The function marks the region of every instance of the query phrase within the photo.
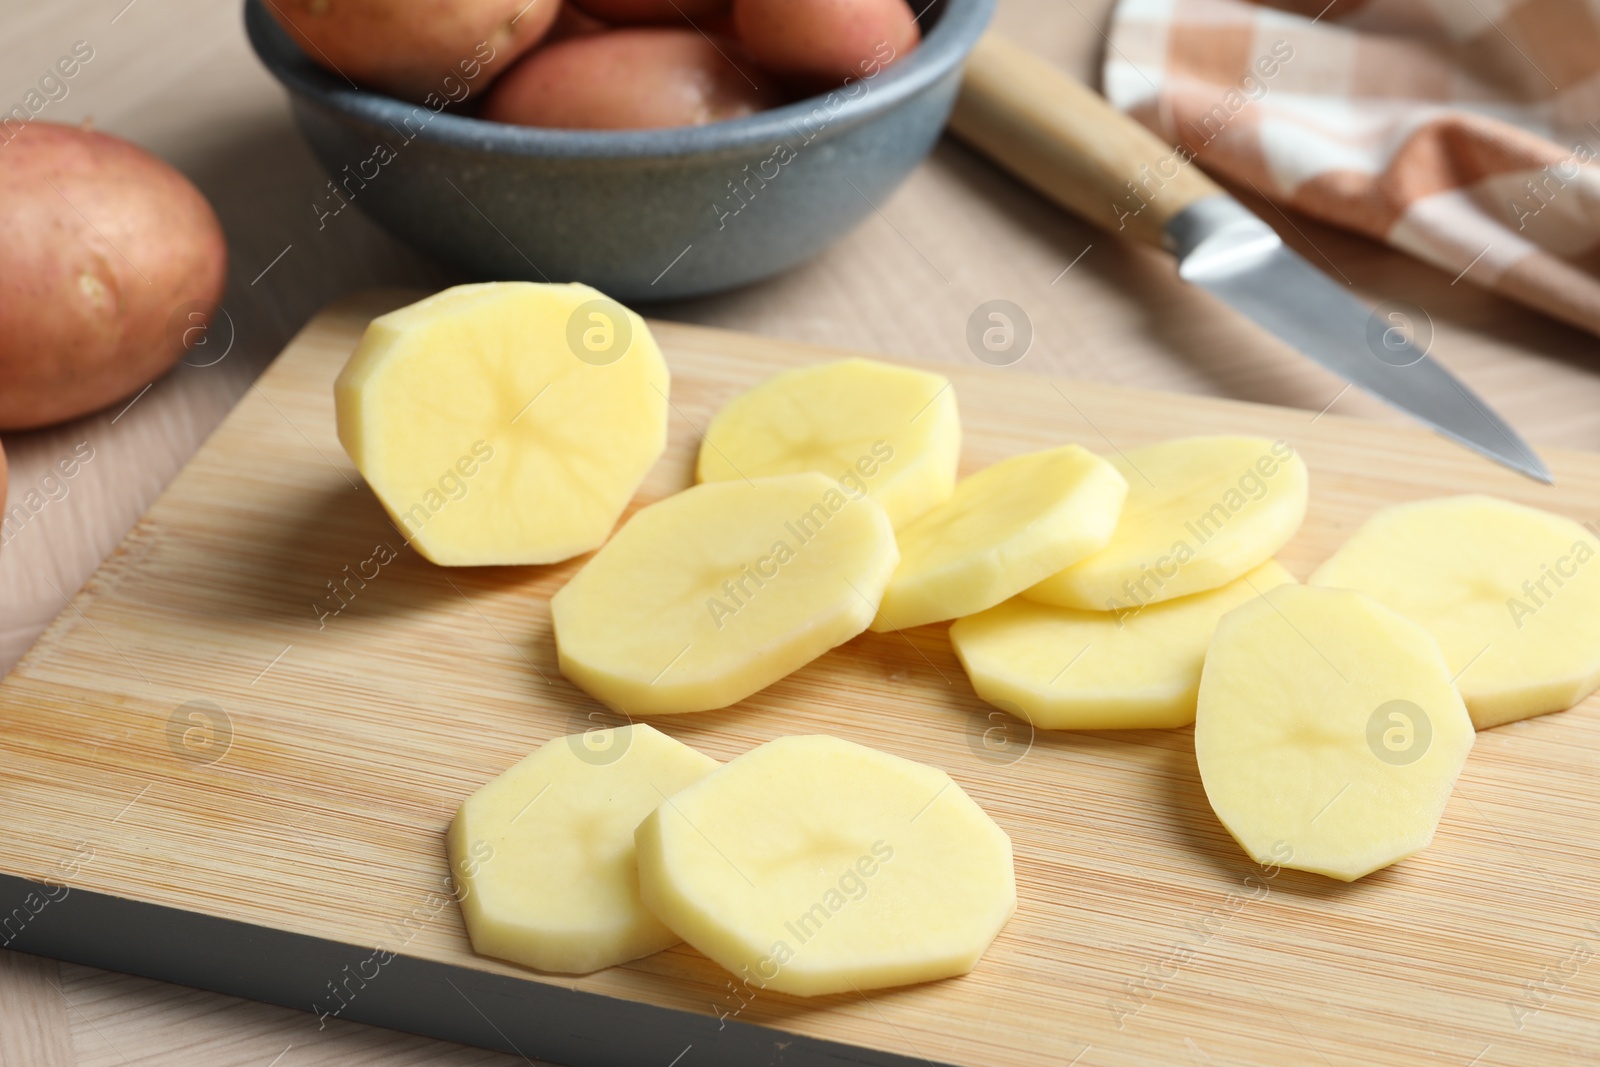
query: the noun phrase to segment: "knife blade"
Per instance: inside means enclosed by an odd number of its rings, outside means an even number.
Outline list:
[[[1204,290],[1328,370],[1456,442],[1529,477],[1549,484],[1553,479],[1544,463],[1518,433],[1406,332],[1393,327],[1288,246],[1270,226],[1201,172],[1187,151],[1167,144],[1094,92],[1021,47],[990,33],[973,50],[950,124],[951,131],[1054,200],[1105,229],[1159,246],[1177,257],[1179,278]]]
[[[1224,194],[1195,202],[1173,218],[1166,228],[1166,245],[1178,257],[1178,276],[1206,291],[1334,373],[1453,440],[1547,485],[1553,480],[1546,466],[1513,428],[1418,344],[1413,335],[1373,317],[1373,311],[1283,243],[1276,231],[1232,197]]]

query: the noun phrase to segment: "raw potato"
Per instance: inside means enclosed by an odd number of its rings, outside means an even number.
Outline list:
[[[1409,856],[1429,843],[1475,736],[1472,725],[1436,644],[1421,627],[1361,593],[1285,584],[1222,617],[1203,665],[1195,730],[1195,749],[1206,796],[1225,827],[1254,860],[1351,881]]]
[[[1128,484],[1110,463],[1079,446],[1070,446],[1013,457],[988,467],[959,483],[951,499],[899,532],[902,561],[890,583],[871,629],[879,633],[974,614],[996,605],[1065,566],[1107,545],[1116,527]]]
[[[227,259],[224,235],[213,210],[197,188],[168,164],[126,141],[87,129],[34,121],[0,148],[0,355],[0,431],[31,429],[79,417],[139,392],[201,340],[223,350],[232,338],[206,339],[205,330],[222,297]]]
[[[1016,908],[1011,844],[1008,837],[944,772],[830,736],[782,737],[744,754],[661,804],[636,831],[641,895],[647,907],[691,945],[739,977],[751,992],[764,989],[805,996],[868,990],[961,975],[971,970]]]
[[[474,951],[541,970],[565,973],[587,973],[663,950],[680,940],[644,907],[639,897],[634,830],[662,800],[718,768],[718,762],[642,724],[555,738],[474,793],[462,805],[447,835],[450,865]]]
[[[334,384],[339,439],[410,544],[433,563],[458,566],[551,563],[589,551],[602,543],[665,446],[669,378],[666,363],[642,319],[587,286],[503,282],[459,286],[375,319]]]
[[[537,50],[497,83],[487,97],[481,113],[485,119],[538,127],[589,129],[638,129],[698,125],[746,116],[783,102],[775,80],[752,63],[732,41],[715,42],[692,28],[635,28],[570,38]]]
[[[1092,612],[1040,604],[1020,597],[955,622],[949,638],[978,695],[989,703],[1018,710],[1036,728],[1094,730],[1184,727],[1194,721],[1202,665],[1219,619],[1234,608],[1277,586],[1294,582],[1292,575],[1271,559],[1238,580],[1216,589],[1122,613]]]
[[[432,0],[269,0],[265,7],[313,60],[339,76],[433,108],[480,94],[485,87],[546,35],[561,8],[558,0],[453,0],[445,5]]]
[[[864,496],[852,500],[824,475],[813,472],[753,480],[701,484],[637,512],[550,602],[561,673],[599,700],[629,715],[686,713],[726,707],[756,692],[865,630],[899,558],[893,532],[881,508]]]
[[[724,15],[729,10],[730,0],[570,0],[571,5],[598,19],[620,24],[639,23],[659,23],[680,25],[687,21],[699,25]]]
[[[845,84],[848,79],[870,77],[915,51],[921,37],[917,22],[907,0],[734,0],[734,22],[738,36],[760,63],[800,83],[820,88]]]
[[[955,485],[961,444],[960,423],[954,391],[948,378],[936,373],[857,358],[788,370],[744,392],[724,406],[707,427],[696,474],[702,483],[814,470],[834,477],[853,492],[864,486],[899,529],[949,498]]]
[[[1115,534],[1109,546],[1028,590],[1026,596],[1039,602],[1093,611],[1122,611],[1219,587],[1234,580],[1272,557],[1299,530],[1308,499],[1308,475],[1304,462],[1286,442],[1247,437],[1180,438],[1111,458],[1131,487]]]
[[[1482,729],[1574,706],[1600,686],[1600,566],[1594,529],[1556,515],[1487,496],[1464,496],[1390,507],[1375,514],[1310,579],[1311,584],[1361,590],[1424,626],[1440,645],[1476,727]]]

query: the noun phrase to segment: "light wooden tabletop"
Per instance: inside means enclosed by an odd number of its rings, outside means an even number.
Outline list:
[[[455,280],[353,214],[319,232],[313,207],[324,179],[292,126],[283,95],[248,52],[238,4],[201,0],[59,0],[0,7],[0,110],[8,110],[74,42],[88,41],[95,56],[40,118],[95,124],[146,146],[184,169],[213,201],[228,233],[232,267],[225,303],[233,329],[227,357],[209,366],[182,366],[132,403],[70,425],[5,438],[14,504],[59,460],[87,441],[94,457],[16,532],[0,553],[0,670],[10,666],[97,566],[294,331],[317,309],[343,293],[380,284],[436,286]],[[1002,297],[1023,307],[1036,332],[1027,360],[1039,371],[1145,388],[1211,394],[1382,419],[1398,418],[1179,284],[1163,257],[1116,242],[1057,211],[957,144],[946,142],[869,221],[819,259],[780,279],[725,296],[648,309],[660,316],[949,363],[974,361],[965,339],[967,317],[981,302]],[[308,1014],[0,950],[0,1063],[8,1067],[188,1063],[266,1067],[383,1063],[512,1063],[517,1059],[332,1020],[323,1028]],[[1346,279],[1368,301],[1405,300],[1425,309],[1436,330],[1435,353],[1537,444],[1600,450],[1600,370],[1595,340],[1366,241],[1262,208],[1293,244]],[[1111,0],[1002,0],[997,26],[1083,78],[1094,77]]]

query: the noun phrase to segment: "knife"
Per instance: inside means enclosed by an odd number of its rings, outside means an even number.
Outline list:
[[[950,123],[951,131],[1045,195],[1110,232],[1134,237],[1175,254],[1180,278],[1203,289],[1332,372],[1455,441],[1543,483],[1553,482],[1546,465],[1510,426],[1403,331],[1375,317],[1374,311],[1285,245],[1273,229],[1199,170],[1188,151],[1167,144],[1105,99],[1020,46],[990,32],[972,51]]]

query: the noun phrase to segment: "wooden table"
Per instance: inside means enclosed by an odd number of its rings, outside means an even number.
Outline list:
[[[379,284],[436,286],[456,280],[353,214],[319,232],[313,207],[324,178],[293,128],[283,94],[256,63],[245,42],[238,5],[207,0],[57,0],[49,5],[10,5],[0,17],[0,104],[10,107],[75,41],[88,41],[95,56],[40,118],[94,124],[145,145],[189,173],[216,206],[229,236],[232,270],[225,302],[233,327],[227,357],[209,367],[181,366],[133,402],[67,426],[5,437],[14,504],[56,463],[86,441],[94,458],[0,550],[0,670],[8,668],[93,571],[293,332],[316,310],[342,293]],[[1202,393],[1393,420],[1397,417],[1177,283],[1162,257],[1109,239],[1042,201],[963,148],[947,141],[873,217],[821,258],[779,279],[737,293],[649,309],[659,316],[951,363],[975,360],[965,341],[966,318],[980,302],[1003,297],[1023,307],[1036,330],[1028,360],[1053,373],[1146,388]],[[0,951],[0,1066],[178,1063],[275,1067],[369,1063],[513,1063],[516,1058],[331,1020],[320,1030],[310,1014]],[[1536,443],[1600,450],[1600,372],[1593,339],[1364,240],[1297,219],[1284,235],[1314,259],[1331,262],[1368,301],[1407,300],[1427,310],[1437,330],[1436,353]],[[1079,76],[1094,78],[1111,0],[1002,0],[997,25]]]

